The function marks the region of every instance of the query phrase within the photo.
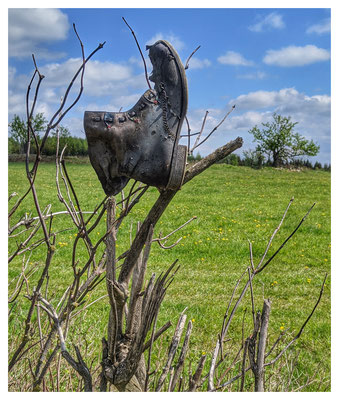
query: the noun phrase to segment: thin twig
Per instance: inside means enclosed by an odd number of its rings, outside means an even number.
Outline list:
[[[291,205],[294,200],[294,197],[292,197],[287,207],[286,208],[282,218],[280,222],[275,230],[272,235],[269,241],[262,257],[257,267],[259,270],[265,258],[270,247],[275,236],[281,227],[284,220],[289,209]]]
[[[122,18],[123,20],[130,30],[135,40],[139,51],[143,61],[145,72],[145,76],[147,84],[150,90],[152,90],[148,77],[147,68],[145,60],[140,47],[138,41],[134,32],[130,26],[127,22],[123,16]]]
[[[255,274],[257,274],[261,272],[273,259],[281,250],[285,245],[293,236],[297,231],[305,220],[315,205],[317,203],[314,203],[301,220],[297,226],[294,230],[284,241],[276,251],[269,259],[269,260],[265,262],[265,264],[255,270]]]
[[[200,44],[191,54],[188,58],[185,64],[185,69],[186,71],[189,67],[189,62],[192,57],[197,51],[201,46]]]
[[[298,333],[297,334],[284,348],[274,359],[269,362],[264,364],[264,368],[275,363],[285,352],[301,335],[302,334],[305,327],[313,315],[320,301],[323,294],[325,283],[327,278],[327,274],[326,272],[322,285],[318,299],[313,308],[311,312],[301,327]]]
[[[235,106],[234,104],[231,109],[227,112],[223,119],[221,120],[217,126],[213,128],[211,132],[199,143],[195,146],[194,145],[194,149],[195,149],[201,145],[208,140],[211,135],[219,128],[229,115],[233,110],[234,110]]]
[[[189,151],[190,154],[192,154],[196,147],[197,147],[204,129],[206,121],[209,111],[206,111],[205,114],[200,131],[193,146]]]
[[[174,245],[167,247],[163,246],[161,242],[166,241],[167,241],[168,238],[178,231],[183,228],[198,217],[194,216],[192,218],[187,221],[179,227],[174,230],[167,235],[166,236],[152,239],[153,242],[158,242],[159,245],[163,248],[170,248],[179,243],[179,241],[183,238],[178,239],[178,240]]]

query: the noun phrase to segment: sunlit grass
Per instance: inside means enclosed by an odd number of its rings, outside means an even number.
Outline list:
[[[215,165],[186,185],[178,193],[155,228],[155,236],[168,234],[193,216],[198,216],[195,220],[170,238],[167,246],[182,237],[178,245],[171,250],[163,250],[154,242],[148,265],[148,273],[164,271],[177,257],[181,266],[165,298],[158,320],[159,327],[169,319],[175,323],[179,313],[187,306],[188,318],[195,319],[191,347],[195,358],[200,356],[202,351],[210,352],[215,344],[227,303],[237,280],[249,262],[249,239],[253,246],[254,263],[258,263],[272,233],[277,226],[290,199],[295,199],[279,232],[269,252],[269,257],[293,230],[315,201],[316,205],[297,233],[276,258],[254,281],[255,307],[261,310],[263,298],[272,299],[272,312],[270,320],[270,341],[274,341],[281,331],[286,330],[296,333],[312,309],[317,299],[325,273],[330,271],[331,254],[330,233],[330,173],[322,171],[294,171],[267,169],[260,170],[224,165]],[[329,375],[330,358],[330,279],[328,279],[323,298],[314,316],[307,326],[297,346],[302,350],[298,363],[305,373],[311,373],[320,361]],[[58,235],[56,241],[56,253],[50,270],[49,293],[53,298],[58,299],[72,279],[73,273],[70,262],[73,241],[76,230],[67,216],[57,216],[53,222],[53,232],[71,228]],[[75,188],[83,211],[91,211],[105,196],[91,165],[70,165],[67,169]],[[119,231],[117,253],[125,251],[129,245],[131,225],[134,235],[137,221],[142,221],[159,193],[155,188],[151,188],[122,225]],[[52,211],[64,210],[56,195],[55,178],[55,166],[51,164],[41,164],[36,183],[41,208],[52,203]],[[105,334],[108,312],[108,300],[104,299],[91,307],[81,328],[84,334],[90,327],[93,341],[97,341],[99,350],[101,338]],[[9,191],[22,194],[28,185],[23,164],[9,164]],[[241,335],[243,313],[246,307],[247,335],[251,332],[251,313],[250,298],[246,297],[230,332],[232,337]],[[18,334],[17,320],[23,320],[25,316],[23,310],[29,301],[20,298],[17,309],[21,311],[10,319],[9,333]],[[42,244],[32,255],[29,261],[30,265],[44,266],[45,248]],[[36,215],[31,198],[24,201],[13,223],[27,211]],[[105,220],[91,234],[94,243],[105,233]],[[21,264],[19,260],[10,264],[9,273],[10,279],[20,272]],[[95,293],[90,294],[88,301],[92,301],[105,293],[105,285],[101,284]],[[86,260],[86,249],[82,248],[78,250],[79,265]],[[13,239],[9,247],[10,254],[17,247]],[[32,276],[32,282],[39,277],[37,273]]]

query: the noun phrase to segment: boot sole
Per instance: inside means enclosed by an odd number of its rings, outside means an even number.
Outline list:
[[[182,102],[181,100],[182,107],[180,119],[175,135],[175,139],[172,154],[171,163],[171,167],[168,182],[165,189],[174,190],[180,189],[183,181],[187,158],[187,147],[183,145],[179,145],[180,135],[181,130],[184,119],[186,115],[188,103],[188,89],[184,66],[183,65],[179,56],[176,51],[171,44],[164,40],[160,40],[159,42],[166,46],[170,51],[174,57],[177,66],[179,70],[179,73],[183,90],[182,91]]]
[[[172,164],[172,167],[170,173],[170,178],[168,184],[167,183],[166,189],[171,190],[177,190],[181,188],[184,179],[186,163],[187,163],[187,147],[183,145],[178,145],[176,150],[176,154],[175,163]]]

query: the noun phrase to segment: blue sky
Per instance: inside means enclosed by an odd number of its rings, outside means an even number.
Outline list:
[[[132,35],[122,20],[123,16],[133,28],[146,58],[145,46],[161,38],[173,43],[184,63],[196,46],[202,46],[191,60],[187,75],[189,87],[189,106],[188,117],[193,131],[199,131],[206,109],[209,113],[204,133],[208,134],[234,103],[235,108],[225,122],[206,143],[199,147],[200,154],[205,155],[219,146],[238,136],[244,137],[244,147],[237,152],[256,147],[247,131],[254,126],[270,120],[274,112],[290,117],[298,123],[296,130],[307,138],[312,139],[320,145],[320,154],[311,160],[330,163],[331,58],[330,9],[283,8],[195,9],[83,9],[79,8],[43,9],[9,9],[9,94],[8,103],[9,121],[16,114],[24,117],[26,89],[34,69],[30,54],[34,53],[40,70],[45,76],[41,90],[37,110],[49,117],[54,113],[67,84],[81,63],[81,49],[72,29],[73,21],[88,54],[101,42],[106,41],[105,45],[88,64],[85,73],[85,89],[81,100],[62,122],[74,135],[83,136],[82,117],[85,110],[117,111],[122,107],[127,111],[147,88],[140,56]],[[152,69],[148,61],[148,73]]]

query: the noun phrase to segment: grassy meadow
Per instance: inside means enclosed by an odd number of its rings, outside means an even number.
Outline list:
[[[203,352],[210,354],[214,347],[226,307],[236,282],[249,263],[249,239],[252,243],[254,263],[258,263],[270,237],[279,223],[291,197],[295,197],[286,218],[269,251],[269,257],[295,228],[315,201],[315,206],[299,230],[271,263],[254,281],[255,308],[261,310],[264,297],[272,301],[269,332],[269,341],[272,345],[281,332],[286,331],[291,339],[298,331],[316,303],[325,274],[330,272],[331,255],[330,232],[330,173],[318,170],[292,171],[267,168],[260,170],[220,164],[212,167],[185,185],[175,197],[155,228],[155,237],[166,235],[194,216],[198,218],[168,239],[167,246],[182,237],[181,241],[173,249],[163,250],[154,242],[148,265],[148,274],[164,271],[177,257],[181,266],[165,297],[158,319],[158,327],[170,320],[175,325],[180,312],[187,306],[187,317],[193,320],[193,332],[190,343],[191,359],[195,362]],[[330,373],[330,275],[327,280],[322,300],[293,350],[300,353],[295,371],[308,377],[318,370],[324,382],[329,382]],[[70,260],[76,230],[68,216],[60,215],[53,219],[53,231],[71,228],[57,235],[56,249],[49,275],[49,294],[51,301],[57,303],[73,276]],[[83,211],[91,211],[104,199],[104,192],[90,164],[69,164],[67,169],[77,193]],[[99,357],[102,336],[106,335],[106,327],[108,316],[108,299],[104,298],[89,308],[81,324],[72,325],[69,338],[87,335],[94,356]],[[150,188],[122,225],[118,234],[118,255],[128,249],[131,234],[135,234],[137,221],[142,221],[158,195],[156,188]],[[56,195],[55,164],[40,164],[36,184],[41,209],[50,203],[52,212],[65,210]],[[243,318],[245,318],[245,338],[252,332],[250,294],[243,301],[228,335],[240,344]],[[9,193],[16,192],[22,195],[28,186],[24,163],[9,163]],[[9,319],[9,339],[18,337],[29,301],[19,296]],[[41,245],[33,252],[29,261],[30,265],[44,266],[45,248]],[[26,211],[36,215],[31,198],[26,198],[13,220],[14,224]],[[22,259],[12,261],[9,267],[9,282],[20,273]],[[104,281],[90,295],[88,303],[105,294]],[[105,221],[92,232],[93,241],[105,234]],[[9,255],[16,249],[16,239],[9,240]],[[86,260],[83,249],[78,251],[79,265]],[[39,275],[37,271],[29,280],[32,287]],[[317,385],[311,385],[307,390],[317,390]],[[9,293],[14,288],[10,284]],[[169,340],[170,332],[164,340]]]

